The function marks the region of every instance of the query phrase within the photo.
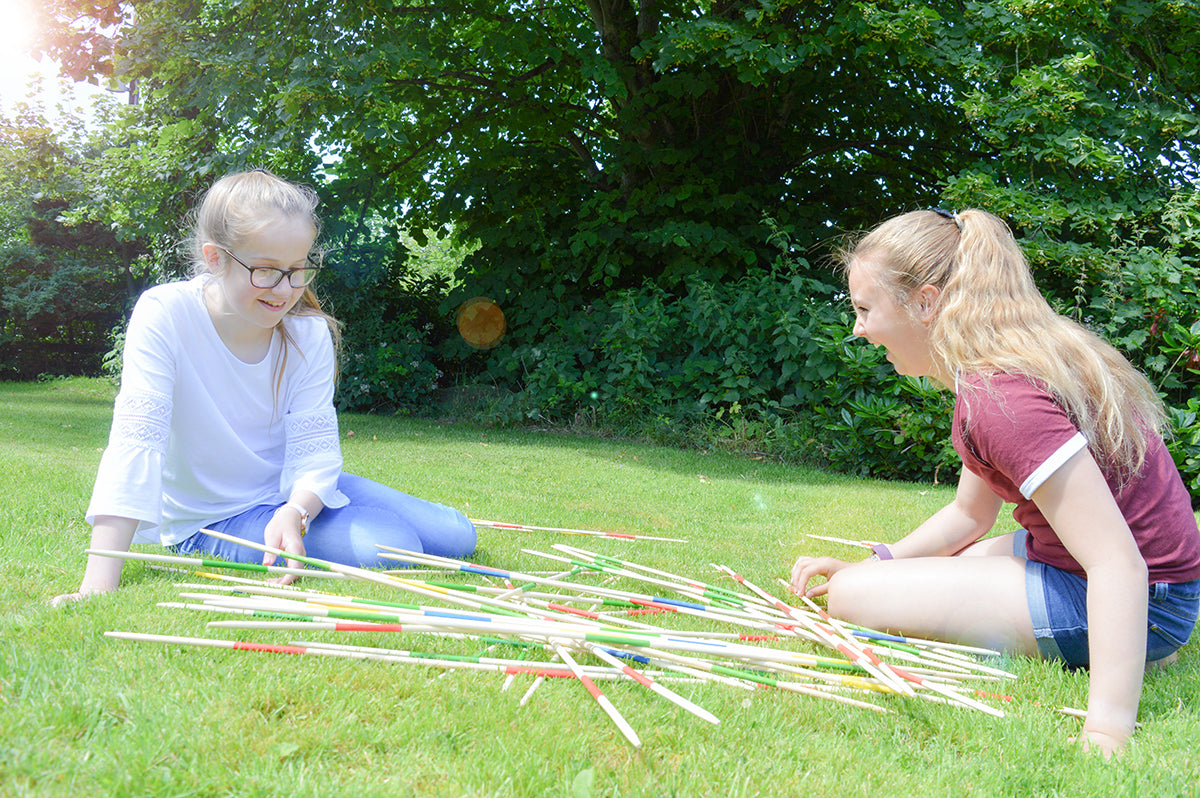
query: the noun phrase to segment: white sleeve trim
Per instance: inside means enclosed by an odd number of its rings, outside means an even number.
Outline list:
[[[1087,447],[1087,439],[1080,431],[1065,443],[1035,470],[1020,486],[1020,493],[1027,499],[1031,499],[1033,493],[1064,464],[1077,453]]]

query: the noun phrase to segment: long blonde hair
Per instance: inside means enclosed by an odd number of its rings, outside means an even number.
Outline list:
[[[320,236],[321,222],[315,211],[320,201],[312,189],[286,181],[261,168],[225,176],[211,186],[192,215],[189,242],[193,275],[209,272],[203,250],[204,244],[210,242],[233,251],[248,236],[256,234],[280,217],[301,216],[312,224],[315,236]],[[335,363],[339,360],[341,341],[341,324],[323,309],[311,286],[306,287],[300,299],[290,311],[288,315],[321,317],[329,327],[335,349]],[[276,365],[276,392],[281,383],[289,351],[296,343],[282,320],[277,326],[283,342]]]
[[[1004,221],[984,211],[972,209],[953,214],[935,210],[912,211],[884,222],[843,253],[842,261],[847,270],[854,261],[870,257],[878,265],[875,276],[900,307],[906,307],[914,292],[928,284],[940,290],[930,334],[932,357],[945,374],[987,377],[998,372],[1023,375],[1040,383],[1076,423],[1103,464],[1108,463],[1123,483],[1140,471],[1153,436],[1160,434],[1166,415],[1156,390],[1115,348],[1076,322],[1055,312],[1036,287],[1027,261]]]

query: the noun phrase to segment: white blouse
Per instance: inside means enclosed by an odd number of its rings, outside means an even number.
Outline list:
[[[288,315],[284,322],[293,340],[276,388],[277,363],[283,350],[281,334],[274,334],[267,357],[252,365],[235,358],[218,335],[205,306],[203,292],[211,276],[204,275],[185,282],[168,283],[147,290],[137,302],[126,333],[120,393],[117,397],[108,446],[103,454],[86,516],[90,525],[100,514],[139,520],[134,542],[177,544],[205,526],[261,504],[282,504],[299,489],[316,494],[327,507],[345,507],[349,499],[336,488],[342,465],[336,413],[332,404],[335,372],[334,353],[329,329],[322,317]]]

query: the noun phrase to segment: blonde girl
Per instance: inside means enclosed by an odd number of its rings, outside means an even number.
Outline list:
[[[833,558],[799,557],[792,570],[792,588],[812,596],[827,594],[831,613],[867,626],[1061,660],[1071,667],[1089,668],[1089,700],[1082,741],[1108,755],[1125,747],[1134,729],[1145,667],[1170,658],[1187,640],[1196,621],[1200,592],[1200,537],[1189,496],[1162,439],[1163,410],[1154,389],[1115,349],[1076,323],[1055,313],[1036,288],[1026,261],[1004,222],[980,209],[953,214],[938,210],[910,212],[885,222],[851,247],[844,258],[857,335],[884,348],[898,373],[930,377],[955,393],[952,441],[964,464],[954,500],[897,543],[876,548],[870,559],[853,565]],[[986,538],[1006,501],[1014,503],[1019,532]]]
[[[275,558],[203,533],[209,528],[292,553],[363,566],[381,566],[376,543],[458,557],[473,552],[476,530],[461,513],[343,471],[334,400],[338,323],[323,311],[311,287],[323,265],[314,245],[319,231],[316,193],[259,169],[226,176],[209,189],[195,214],[192,235],[193,278],[149,288],[138,300],[127,330],[121,382],[107,448],[103,453],[87,514],[93,548],[125,550],[133,543],[161,543],[183,553],[202,552],[234,561],[274,562]],[[55,604],[118,588],[122,560],[90,556],[78,591],[55,598]]]

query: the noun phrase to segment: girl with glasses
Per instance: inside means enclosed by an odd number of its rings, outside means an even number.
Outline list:
[[[333,404],[340,323],[324,312],[310,286],[321,266],[312,248],[319,232],[316,194],[259,169],[225,177],[209,189],[192,219],[193,279],[151,287],[137,302],[126,333],[121,382],[108,445],[102,457],[86,518],[92,526],[91,548],[124,551],[133,543],[160,543],[183,553],[204,553],[232,561],[274,563],[275,557],[205,534],[207,528],[300,555],[366,567],[383,566],[376,543],[451,557],[468,556],[475,548],[475,527],[459,512],[343,471],[337,420]],[[90,555],[79,591],[54,598],[55,604],[117,589],[123,560]]]
[[[982,211],[916,211],[889,220],[861,239],[843,258],[856,319],[853,333],[885,349],[898,373],[929,377],[955,393],[952,442],[964,465],[954,500],[894,545],[878,545],[869,560],[851,565],[835,558],[799,557],[792,570],[791,587],[810,596],[827,594],[831,614],[870,627],[1059,660],[1073,668],[1090,668],[1088,709],[1081,742],[1108,755],[1125,747],[1134,730],[1145,668],[1172,659],[1193,630],[1200,601],[1200,537],[1190,498],[1160,433],[1165,415],[1156,391],[1115,348],[1052,309],[1035,286],[1028,264],[1004,222]],[[1018,532],[988,537],[1005,502],[1013,503]]]

